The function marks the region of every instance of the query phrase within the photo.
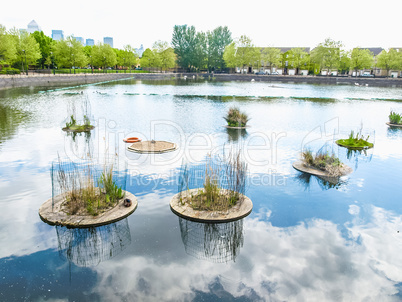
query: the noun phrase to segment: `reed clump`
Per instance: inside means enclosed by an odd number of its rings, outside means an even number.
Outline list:
[[[389,115],[389,121],[391,124],[402,125],[402,114],[397,113],[391,110],[390,114]]]
[[[99,172],[95,167],[93,163],[88,162],[84,167],[72,163],[68,164],[62,163],[60,159],[55,169],[56,182],[61,192],[64,192],[64,201],[62,207],[63,211],[70,215],[91,215],[95,216],[100,214],[117,205],[120,199],[124,198],[124,192],[121,186],[118,186],[113,175],[113,164],[104,164],[103,169],[99,177]]]
[[[85,114],[83,124],[78,124],[76,119],[75,119],[74,115],[71,115],[70,117],[70,121],[66,123],[66,127],[62,129],[66,131],[80,132],[84,132],[92,130],[94,128],[93,124],[92,126],[89,119]]]
[[[350,136],[346,139],[340,139],[336,141],[337,144],[344,147],[358,149],[365,149],[372,148],[374,145],[368,141],[370,136],[365,137],[361,134],[361,130],[355,134],[353,130],[352,130],[349,135]]]
[[[334,153],[330,153],[327,151],[320,150],[314,155],[310,149],[305,149],[301,155],[303,163],[308,167],[316,169],[327,172],[330,175],[335,177],[343,175],[343,163],[336,157]]]
[[[246,113],[239,111],[241,110],[237,107],[231,107],[228,111],[226,116],[224,118],[229,126],[232,127],[245,127],[247,123],[249,120],[248,116]]]
[[[203,187],[198,189],[196,192],[190,192],[187,185],[187,194],[183,194],[179,197],[182,204],[187,203],[195,210],[208,211],[226,211],[235,205],[242,201],[245,191],[247,170],[247,166],[241,158],[240,151],[236,154],[229,154],[228,156],[218,157],[214,157],[208,156],[204,168]],[[189,174],[185,172],[183,176],[188,178]],[[189,179],[186,179],[183,183],[189,183]]]

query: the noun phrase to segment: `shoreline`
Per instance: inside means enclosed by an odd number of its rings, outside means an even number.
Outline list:
[[[113,80],[133,79],[140,80],[169,80],[176,79],[191,80],[195,79],[210,80],[221,82],[233,81],[278,83],[301,84],[338,85],[350,85],[358,87],[360,86],[365,87],[402,87],[402,79],[398,78],[370,78],[342,76],[301,76],[279,75],[232,74],[194,73],[107,73],[105,74],[63,74],[51,75],[47,74],[21,75],[0,75],[0,89],[35,86],[49,87],[70,84],[93,84]]]

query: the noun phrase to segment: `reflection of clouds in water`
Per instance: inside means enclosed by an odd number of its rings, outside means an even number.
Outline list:
[[[354,215],[358,215],[360,212],[360,207],[356,205],[350,205],[349,208],[348,212],[350,213],[348,214]]]
[[[0,174],[12,181],[4,182],[1,176],[0,201],[1,208],[0,215],[1,226],[0,239],[0,258],[8,257],[12,255],[17,256],[21,256],[31,254],[38,251],[56,247],[57,243],[52,233],[52,229],[44,224],[40,219],[38,214],[38,210],[41,204],[47,199],[51,197],[51,185],[49,173],[43,174],[35,174],[30,170],[21,168],[17,171],[13,168],[8,170],[0,166]],[[34,192],[30,188],[37,188]]]
[[[366,224],[354,218],[353,222],[346,226],[350,238],[344,238],[338,226],[332,222],[316,219],[304,224],[286,228],[274,227],[271,223],[252,219],[245,219],[245,243],[236,263],[218,264],[197,260],[191,257],[168,263],[157,263],[156,259],[134,256],[129,257],[122,263],[111,260],[96,268],[99,279],[98,287],[93,291],[99,291],[106,300],[115,297],[156,301],[168,300],[183,301],[192,299],[201,292],[212,294],[217,287],[225,296],[248,298],[253,300],[290,301],[363,301],[389,301],[398,300],[392,296],[398,294],[395,284],[402,281],[402,256],[400,252],[402,244],[398,230],[402,230],[402,218],[379,208],[371,208],[372,220]],[[358,216],[358,207],[350,206],[351,212]],[[254,266],[252,261],[257,259],[260,265]]]

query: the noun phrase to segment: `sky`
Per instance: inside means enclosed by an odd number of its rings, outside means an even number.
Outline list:
[[[113,37],[115,49],[128,44],[137,49],[142,43],[145,48],[151,48],[154,42],[159,40],[171,42],[174,25],[194,25],[196,30],[206,32],[220,26],[228,26],[234,39],[244,35],[252,39],[254,45],[260,47],[308,47],[313,48],[328,38],[343,42],[346,50],[355,47],[381,47],[387,49],[391,47],[402,47],[402,36],[399,32],[402,22],[400,15],[400,0],[385,0],[381,1],[363,0],[340,0],[336,1],[318,0],[289,0],[285,1],[271,0],[242,1],[212,0],[195,1],[173,0],[126,1],[120,0],[109,1],[77,0],[64,1],[44,0],[22,0],[16,1],[4,0],[0,14],[0,23],[7,28],[26,28],[30,20],[35,20],[47,36],[51,36],[52,29],[64,30],[64,36],[72,35],[86,39],[91,38],[102,43],[105,36]]]

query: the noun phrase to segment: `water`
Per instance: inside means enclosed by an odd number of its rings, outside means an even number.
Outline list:
[[[113,83],[46,92],[46,88],[8,89],[0,93],[0,301],[258,301],[397,301],[401,299],[402,265],[402,210],[401,204],[402,129],[390,129],[385,125],[390,109],[401,109],[402,89],[390,88],[230,82],[224,83],[160,81],[152,82],[130,80]],[[132,215],[118,223],[88,231],[49,226],[40,220],[37,209],[52,195],[50,164],[59,157],[75,159],[88,153],[95,155],[105,152],[119,154],[119,158],[127,162],[129,173],[127,189],[138,197],[139,207]],[[246,194],[254,203],[253,213],[239,222],[221,225],[207,225],[179,219],[169,208],[170,198],[177,193],[177,179],[183,161],[195,166],[200,165],[211,150],[218,152],[230,146],[241,149],[250,169]],[[291,167],[304,145],[316,150],[325,145],[355,170],[336,185],[298,173]],[[176,152],[154,155],[140,155],[127,151],[122,139],[129,136],[176,142],[180,148]],[[96,127],[89,136],[69,136],[61,129],[69,119],[73,104],[78,112],[86,100],[90,105],[91,120]],[[333,140],[349,135],[350,130],[358,130],[363,126],[362,132],[375,142],[375,147],[366,153],[348,155],[345,149],[337,147]],[[223,117],[231,105],[237,105],[250,116],[250,128],[241,133],[226,131]]]

